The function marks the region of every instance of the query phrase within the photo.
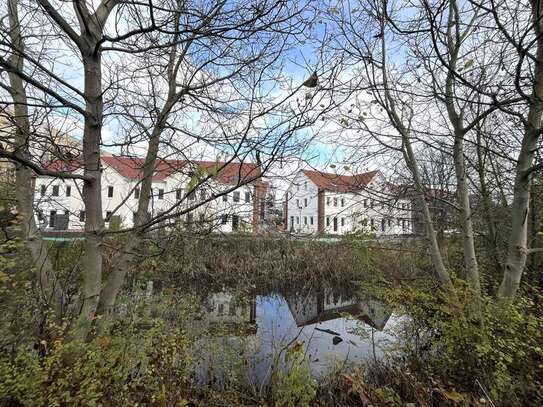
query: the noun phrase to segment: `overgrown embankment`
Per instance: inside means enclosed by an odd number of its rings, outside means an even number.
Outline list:
[[[35,297],[40,292],[23,259],[13,255],[20,250],[16,241],[2,246],[13,253],[0,263],[2,280],[2,332],[0,368],[0,405],[274,405],[335,405],[340,406],[417,404],[422,405],[540,405],[543,392],[543,315],[540,290],[536,287],[523,287],[522,294],[511,308],[504,311],[491,301],[483,300],[483,321],[466,320],[464,310],[451,306],[440,294],[423,250],[416,242],[401,244],[382,244],[351,238],[335,243],[281,239],[266,239],[241,237],[172,238],[164,244],[152,243],[147,247],[125,288],[123,298],[138,296],[144,282],[150,280],[169,286],[205,286],[212,292],[231,287],[254,292],[314,284],[359,285],[393,306],[396,313],[409,316],[397,333],[399,355],[373,365],[360,365],[352,371],[337,371],[317,386],[311,379],[295,342],[289,350],[291,369],[266,388],[256,389],[233,379],[224,389],[195,385],[191,372],[192,356],[190,350],[197,339],[187,328],[186,321],[195,310],[189,294],[181,303],[165,290],[160,306],[170,316],[166,322],[162,313],[149,313],[144,301],[135,307],[132,314],[119,319],[109,330],[97,332],[88,343],[71,342],[61,326],[53,326],[37,312]],[[76,287],[80,247],[76,244],[56,247],[52,253],[64,287]],[[452,245],[448,265],[461,275],[460,262]],[[469,290],[457,283],[461,307],[469,302]],[[108,241],[111,252],[105,271],[115,259],[116,241]],[[75,301],[77,293],[69,288],[67,301]]]

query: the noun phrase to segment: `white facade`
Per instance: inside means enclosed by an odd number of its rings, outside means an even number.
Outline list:
[[[42,230],[80,230],[84,228],[85,215],[82,194],[83,181],[42,176],[37,176],[35,183],[35,203],[37,221]],[[171,223],[182,221],[186,224],[196,225],[227,233],[234,230],[247,231],[253,230],[255,185],[249,184],[237,188],[232,192],[209,201],[179,218],[173,217]],[[234,187],[230,184],[226,184],[210,180],[187,196],[190,177],[178,173],[174,173],[162,179],[158,179],[152,182],[152,193],[149,209],[152,216],[167,212],[172,214],[196,205],[216,194]],[[129,228],[133,226],[138,204],[140,180],[125,177],[112,166],[103,163],[102,180],[102,210],[106,228],[112,226],[112,222],[117,223],[116,228]],[[67,215],[69,218],[67,227],[58,224],[58,215]]]
[[[320,232],[325,234],[340,235],[356,232],[364,232],[379,235],[390,235],[409,234],[412,230],[412,215],[411,200],[400,198],[391,194],[384,179],[380,173],[376,173],[367,184],[358,188],[338,188],[333,181],[318,185],[311,175],[316,173],[311,171],[300,171],[287,190],[285,197],[285,230],[295,233],[306,234],[314,234],[319,233],[318,225],[319,213],[319,190],[321,195],[320,199],[322,223]],[[319,175],[324,174],[327,181],[334,179],[334,174],[317,173]],[[342,189],[349,189],[345,192],[338,192]]]

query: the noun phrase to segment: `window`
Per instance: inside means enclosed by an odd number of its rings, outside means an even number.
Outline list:
[[[372,218],[370,218],[370,225],[372,230],[374,230],[374,219]]]
[[[136,222],[137,212],[132,212],[132,221],[135,226]]]
[[[205,190],[201,190],[200,193],[200,200],[202,200],[202,201],[206,199],[206,192]]]
[[[391,227],[391,220],[389,217],[388,222],[388,227]]]
[[[245,192],[245,201],[246,203],[250,202],[250,192]]]
[[[114,187],[112,186],[108,186],[108,198],[112,198],[113,197]]]
[[[397,220],[397,226],[400,226],[401,222],[401,220],[399,217]]]
[[[386,226],[386,219],[383,218],[381,221],[381,231],[384,232],[385,232]]]
[[[222,197],[222,201],[224,202],[227,202],[228,200],[228,194],[224,194]]]
[[[294,224],[294,216],[291,216],[290,219],[290,227],[292,228]]]
[[[239,202],[240,200],[240,192],[238,191],[234,191],[233,194],[233,201],[235,202]]]
[[[186,220],[187,223],[192,223],[194,217],[192,212],[188,212],[190,213],[187,213]]]
[[[308,206],[308,202],[307,198],[304,198],[304,207],[307,207]]]
[[[344,207],[345,202],[344,198],[341,198],[341,207]]]
[[[368,206],[368,199],[364,199],[364,208],[367,208]]]
[[[205,215],[204,213],[200,213],[199,216],[199,222],[203,223],[205,220]]]
[[[296,199],[296,207],[299,208],[300,208],[299,199]]]
[[[105,221],[108,222],[109,222],[112,215],[112,212],[110,211],[106,211]]]
[[[239,216],[237,215],[232,215],[232,230],[236,231],[238,230],[239,222]]]
[[[327,197],[327,206],[330,206],[331,204],[331,198],[329,197]]]
[[[37,215],[39,221],[41,222],[45,219],[44,218],[43,210],[39,209]]]
[[[164,198],[164,189],[158,189],[158,198],[159,200],[163,200]]]
[[[40,191],[40,195],[43,196],[45,195],[46,191],[46,185],[41,185]]]
[[[176,189],[176,200],[179,201],[182,199],[182,190],[178,189],[177,191]]]
[[[79,220],[80,222],[84,222],[85,220],[85,212],[84,210],[80,210],[79,213]]]
[[[307,216],[304,216],[304,225],[307,225]]]
[[[296,224],[299,224],[300,222],[300,220],[298,216],[296,218]]]
[[[225,214],[223,215],[222,215],[221,219],[221,223],[222,225],[226,225],[228,222],[228,216],[229,215]]]
[[[326,225],[327,227],[330,226],[330,219],[328,216],[326,219]]]
[[[59,196],[59,187],[58,185],[54,185],[53,187],[52,196]]]
[[[71,195],[71,187],[72,186],[68,185],[66,187],[66,197],[70,197]]]
[[[370,207],[373,208],[374,208],[374,201],[372,198],[370,201]]]
[[[304,184],[304,190],[307,190],[307,181],[305,181]]]
[[[136,187],[134,190],[134,197],[135,199],[139,199],[140,193],[140,187]]]
[[[310,218],[310,224],[313,225],[314,223],[314,219],[312,215]]]
[[[193,191],[189,191],[187,194],[188,200],[190,201],[194,201],[196,199],[195,192]]]
[[[51,210],[50,212],[49,225],[50,227],[54,227],[55,226],[56,212],[57,214],[56,210]]]
[[[338,203],[338,198],[334,197],[333,200],[334,205],[332,206],[337,207]]]
[[[345,225],[345,218],[341,218],[341,226],[344,227]]]
[[[337,232],[338,228],[338,221],[336,217],[334,217],[333,220],[333,231],[336,232]]]
[[[224,313],[224,304],[220,303],[219,305],[218,303],[218,315],[223,315]]]

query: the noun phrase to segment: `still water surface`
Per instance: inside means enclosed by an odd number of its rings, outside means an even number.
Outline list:
[[[350,365],[381,358],[393,342],[392,330],[400,321],[389,306],[366,295],[330,288],[309,288],[285,293],[277,292],[255,295],[241,294],[226,290],[207,294],[199,307],[198,317],[189,322],[191,332],[196,333],[199,338],[194,345],[196,380],[201,383],[212,383],[221,385],[227,375],[257,386],[268,383],[273,366],[285,368],[284,356],[286,349],[297,343],[303,347],[307,364],[313,376],[318,380],[339,367],[347,370]]]

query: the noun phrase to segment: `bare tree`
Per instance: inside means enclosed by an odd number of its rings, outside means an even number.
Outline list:
[[[19,190],[32,193],[31,173],[77,179],[83,182],[82,194],[85,210],[85,234],[81,289],[76,336],[84,339],[100,305],[100,312],[106,312],[113,304],[128,267],[120,266],[103,281],[103,242],[107,232],[102,214],[101,147],[109,145],[102,131],[105,120],[115,117],[122,123],[137,123],[136,113],[142,113],[140,131],[148,145],[135,228],[128,231],[144,232],[160,226],[166,220],[176,218],[220,196],[216,193],[203,201],[181,208],[181,202],[163,213],[149,218],[147,214],[151,192],[151,180],[162,149],[182,157],[187,153],[176,141],[176,134],[205,140],[205,133],[182,134],[182,127],[174,120],[183,120],[182,112],[198,105],[206,109],[206,120],[221,124],[209,134],[209,142],[224,146],[232,158],[226,161],[255,159],[266,168],[292,148],[289,141],[294,133],[318,118],[311,113],[315,95],[296,106],[290,101],[303,84],[294,85],[285,76],[282,83],[290,86],[278,88],[272,78],[279,78],[283,62],[278,56],[297,41],[307,27],[306,8],[280,0],[266,0],[250,5],[240,2],[183,2],[166,0],[146,3],[105,0],[95,6],[89,2],[74,1],[71,5],[40,0],[38,5],[12,2],[13,7],[28,11],[25,22],[26,35],[42,34],[32,47],[25,47],[14,30],[11,38],[2,37],[0,65],[14,80],[12,85],[1,85],[18,98],[13,104],[19,109],[30,107],[50,115],[68,111],[74,119],[83,121],[81,166],[79,171],[52,170],[28,158],[18,148],[14,151],[2,150],[0,155],[15,161],[26,171]],[[153,109],[132,109],[129,105],[119,106],[117,96],[126,96],[142,69],[146,69],[151,86],[157,85],[150,93]],[[82,86],[72,83],[70,73],[58,67],[60,60],[81,69]],[[17,91],[20,83],[34,96],[32,101],[24,100]],[[228,100],[220,97],[222,85],[230,90],[229,95],[238,95],[238,99]],[[227,193],[255,178],[241,180],[220,193]],[[32,219],[31,195],[20,199],[28,205],[27,216]],[[129,150],[134,141],[130,138],[114,145]],[[214,175],[212,171],[199,179],[194,187],[211,179]],[[127,249],[134,247],[139,240],[137,236]],[[158,85],[161,80],[167,85],[159,90]],[[275,91],[279,96],[262,97]],[[15,116],[29,117],[24,111]],[[21,140],[29,134],[23,129]],[[122,61],[136,62],[132,67]],[[17,57],[6,58],[9,53]]]

